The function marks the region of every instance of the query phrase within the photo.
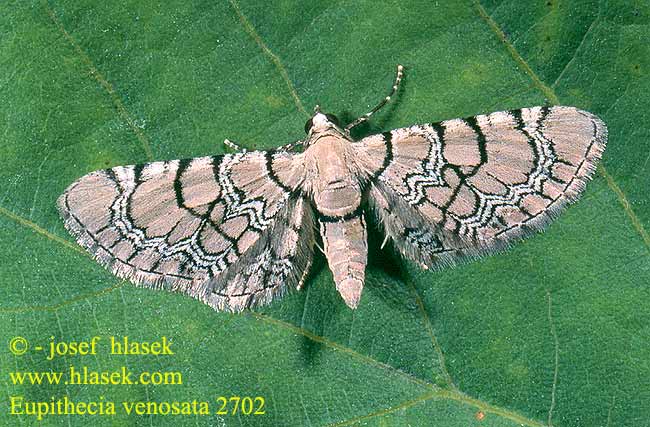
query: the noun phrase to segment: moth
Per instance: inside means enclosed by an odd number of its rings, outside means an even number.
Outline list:
[[[567,106],[538,106],[400,128],[354,140],[349,132],[385,105],[397,91],[404,72],[400,65],[390,93],[369,112],[343,127],[335,116],[321,112],[319,106],[305,125],[305,139],[270,151],[241,151],[229,154],[115,167],[93,172],[73,182],[57,200],[65,225],[79,243],[116,275],[141,285],[186,293],[219,310],[238,311],[272,301],[289,290],[302,287],[314,257],[318,234],[338,292],[350,308],[357,308],[363,290],[368,251],[366,218],[374,216],[387,240],[404,256],[425,268],[438,268],[501,250],[547,225],[567,204],[576,200],[592,175],[606,145],[607,128],[594,114]]]

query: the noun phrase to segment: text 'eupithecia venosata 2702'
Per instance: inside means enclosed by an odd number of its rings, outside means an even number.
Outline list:
[[[336,286],[348,307],[356,308],[362,295],[368,251],[366,217],[374,215],[387,240],[405,257],[427,268],[435,268],[494,252],[542,228],[582,192],[606,146],[607,130],[602,120],[590,113],[568,106],[541,106],[400,128],[354,141],[349,132],[388,102],[398,88],[403,69],[400,65],[391,93],[371,111],[343,128],[335,116],[322,113],[318,107],[306,125],[307,138],[271,151],[255,151],[117,167],[93,172],[71,184],[57,201],[66,226],[95,258],[118,276],[146,286],[184,292],[219,310],[236,311],[267,303],[291,289],[301,288],[311,265],[318,233]]]

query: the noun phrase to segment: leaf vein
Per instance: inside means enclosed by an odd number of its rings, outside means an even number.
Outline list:
[[[598,13],[594,20],[590,25],[584,35],[569,61],[568,60],[566,64],[554,82],[551,87],[554,89],[556,88],[563,76],[577,57],[579,52],[582,48],[589,35],[593,30],[601,17],[602,9],[599,1]]]
[[[549,427],[553,426],[552,421],[553,413],[556,403],[556,392],[559,368],[559,342],[555,326],[552,315],[552,308],[551,291],[546,292],[548,307],[548,322],[549,320],[551,334],[554,342],[554,367],[553,380],[551,392],[551,400],[548,415],[547,423]]]
[[[405,281],[411,290],[415,299],[419,310],[422,316],[423,321],[435,352],[436,352],[440,367],[444,377],[445,381],[452,389],[457,390],[457,388],[446,367],[445,356],[438,342],[434,333],[431,321],[427,313],[422,300],[416,288],[410,280],[405,280]]]
[[[124,105],[113,86],[99,71],[91,59],[85,52],[80,45],[65,28],[59,18],[49,4],[47,0],[44,0],[44,6],[51,20],[88,68],[89,72],[92,76],[108,94],[117,110],[118,114],[127,124],[133,132],[140,143],[148,159],[153,160],[154,156],[149,139],[139,127],[135,123],[135,121]]]
[[[77,296],[52,305],[32,306],[9,308],[0,309],[0,313],[23,313],[33,311],[48,311],[55,312],[61,308],[82,301],[89,300],[89,299],[110,293],[124,286],[128,282],[121,282],[94,292],[83,294]]]
[[[37,233],[68,248],[88,257],[92,256],[78,246],[46,230],[35,223],[7,209],[0,206],[0,213],[6,217],[23,226],[31,229]]]
[[[479,0],[475,0],[475,4],[479,15],[488,25],[504,45],[513,58],[531,78],[535,85],[553,104],[557,105],[561,104],[557,95],[552,88],[546,85],[537,75],[514,47],[508,40],[504,33],[498,25],[484,9]],[[617,196],[621,205],[632,223],[636,231],[638,232],[650,254],[650,237],[642,224],[630,206],[630,204],[625,195],[613,178],[607,171],[601,162],[598,166],[598,171],[606,180],[607,184],[610,188]]]
[[[408,400],[397,405],[381,410],[346,420],[329,424],[328,427],[341,427],[350,425],[376,417],[390,414],[400,410],[409,408],[417,404],[431,399],[437,396],[436,392],[428,392],[414,399]]]
[[[421,379],[401,370],[370,357],[359,353],[354,350],[303,328],[276,318],[256,312],[251,312],[252,317],[268,324],[284,328],[335,350],[340,351],[360,361],[400,376],[410,382],[430,389],[431,391],[420,397],[420,402],[424,396],[432,395],[428,398],[437,398],[456,401],[466,405],[475,407],[485,412],[490,413],[515,422],[532,427],[545,427],[538,421],[527,418],[513,411],[492,405],[484,401],[471,397],[456,389],[452,390],[442,389],[430,382]],[[345,425],[356,422],[353,420],[343,421],[333,425]],[[392,411],[388,409],[374,413],[376,417]],[[418,403],[418,397],[413,402]],[[364,419],[371,416],[367,414]],[[401,407],[395,407],[395,411]],[[406,405],[406,407],[414,405]]]
[[[245,30],[261,49],[265,55],[269,58],[278,70],[288,89],[298,110],[306,116],[311,116],[304,107],[288,74],[286,69],[278,56],[269,49],[255,29],[251,22],[246,17],[241,10],[240,6],[236,0],[229,0],[232,7],[238,18]]]

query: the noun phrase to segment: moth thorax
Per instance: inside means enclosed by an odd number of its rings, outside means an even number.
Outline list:
[[[339,122],[337,117],[331,114],[322,113],[318,112],[309,120],[306,127],[314,131],[318,132],[333,128],[337,128],[339,126]]]
[[[318,130],[318,129],[331,127],[332,123],[329,120],[326,115],[321,113],[316,113],[318,114],[315,114],[312,120],[314,129]]]

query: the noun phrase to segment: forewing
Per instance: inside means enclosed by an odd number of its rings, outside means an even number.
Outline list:
[[[297,217],[293,210],[303,202],[276,176],[276,171],[286,173],[293,160],[289,154],[283,154],[281,166],[274,165],[274,154],[269,152],[249,152],[219,156],[158,162],[141,165],[117,167],[88,174],[69,186],[59,199],[58,204],[66,226],[83,246],[100,262],[118,276],[149,287],[160,287],[189,294],[220,310],[236,311],[256,304],[269,302],[272,298],[297,285],[311,258],[312,226],[304,227],[310,215],[302,207]],[[246,270],[247,264],[256,260],[249,255],[271,246],[275,252],[268,256],[263,267],[274,269],[274,261],[282,260],[284,281],[263,282],[264,276],[252,275],[247,279],[245,293],[223,280],[232,272]]]
[[[504,248],[511,242],[541,229],[569,203],[576,200],[590,178],[605,147],[607,131],[602,121],[592,114],[572,107],[557,106],[528,108],[404,128],[368,137],[355,144],[369,177],[369,201],[388,235],[403,254],[429,267],[433,267]]]

